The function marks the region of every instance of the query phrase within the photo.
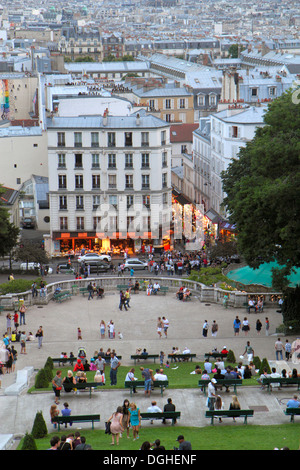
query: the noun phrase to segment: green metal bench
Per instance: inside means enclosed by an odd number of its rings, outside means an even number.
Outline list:
[[[243,417],[244,419],[244,424],[247,424],[247,418],[249,417],[253,417],[254,413],[254,410],[207,410],[204,417],[212,419],[211,420],[211,425],[215,424],[214,423],[214,419],[217,418],[232,418]]]
[[[69,424],[87,422],[91,422],[92,424],[92,429],[94,429],[94,423],[96,422],[100,422],[100,414],[97,414],[93,415],[84,415],[64,416],[57,416],[53,418],[53,422],[56,422],[58,425],[58,430],[60,430],[60,425],[63,424]]]

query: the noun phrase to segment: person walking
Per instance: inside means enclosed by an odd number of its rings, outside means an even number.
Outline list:
[[[239,334],[241,326],[241,322],[238,316],[237,315],[233,323],[234,332],[234,336],[239,336]]]
[[[36,336],[38,340],[38,348],[39,350],[42,346],[43,336],[43,330],[41,325],[37,331]]]
[[[141,424],[141,420],[140,411],[137,407],[135,403],[131,403],[129,408],[130,418],[130,423],[133,433],[133,440],[139,439],[139,431]]]
[[[160,339],[162,336],[162,330],[164,326],[163,322],[161,318],[162,317],[158,317],[157,324],[157,332],[159,336]]]
[[[266,317],[265,320],[265,324],[266,336],[269,336],[269,332],[270,324],[268,317]]]
[[[212,323],[211,331],[212,337],[217,337],[218,327],[218,325],[214,319],[213,321],[213,325]]]
[[[260,335],[262,327],[262,324],[260,320],[258,319],[257,318],[256,325],[256,330],[258,335]]]
[[[244,356],[247,352],[248,363],[249,363],[253,360],[254,354],[254,350],[250,344],[250,341],[247,341],[247,342],[244,353],[242,355]]]
[[[205,337],[206,338],[208,333],[209,325],[207,320],[205,320],[203,326],[202,333],[203,337]]]

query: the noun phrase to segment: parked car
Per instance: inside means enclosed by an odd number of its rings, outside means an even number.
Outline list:
[[[31,270],[38,269],[40,272],[40,263],[30,262],[28,264],[25,262],[24,262],[20,264],[19,269],[22,270]],[[51,267],[47,265],[43,265],[44,269],[46,269],[48,274],[52,274],[53,271]]]
[[[25,228],[35,228],[35,222],[30,218],[24,218],[22,222],[22,227]]]
[[[107,272],[109,269],[110,271],[110,265],[104,261],[93,261],[87,260],[89,261],[84,262],[85,267],[90,266],[90,272],[94,272],[98,273]]]
[[[85,262],[90,260],[93,261],[105,261],[110,262],[111,260],[111,256],[107,254],[102,254],[100,255],[96,253],[86,253],[86,254],[78,257],[78,262]]]
[[[75,273],[75,272],[74,268],[70,267],[70,265],[68,264],[59,264],[56,269],[58,273]]]
[[[148,266],[147,262],[142,261],[137,258],[128,258],[130,259],[126,259],[125,263],[124,268],[125,271],[129,271],[132,267],[135,270],[139,270],[144,269],[145,271],[148,267]]]

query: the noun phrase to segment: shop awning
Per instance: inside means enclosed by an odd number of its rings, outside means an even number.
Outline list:
[[[225,222],[221,222],[219,228],[221,230],[225,230],[229,231],[236,232],[236,226],[233,224],[228,223],[230,222],[223,221]]]
[[[224,221],[223,217],[219,214],[213,209],[211,208],[205,213],[205,217],[207,217],[211,222],[215,224],[219,224],[223,222],[225,222]]]

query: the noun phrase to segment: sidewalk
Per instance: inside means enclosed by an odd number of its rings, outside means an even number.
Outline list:
[[[58,305],[52,301],[46,306],[31,306],[26,313],[26,324],[24,328],[27,334],[31,331],[35,335],[39,326],[43,325],[44,339],[42,348],[38,349],[37,342],[27,342],[27,355],[20,355],[20,343],[15,346],[19,354],[15,370],[20,370],[27,366],[33,366],[36,370],[43,367],[48,357],[59,356],[62,351],[77,353],[79,345],[85,346],[89,359],[99,347],[116,349],[117,353],[122,356],[122,365],[133,366],[130,355],[135,353],[137,347],[146,348],[149,353],[158,353],[162,348],[167,355],[175,345],[182,349],[187,345],[197,356],[195,363],[202,361],[205,353],[216,347],[220,350],[225,344],[228,349],[232,349],[237,359],[244,352],[246,343],[249,340],[257,357],[275,360],[274,346],[277,336],[274,329],[283,321],[275,309],[268,309],[262,314],[246,314],[243,309],[224,309],[219,305],[202,303],[194,296],[191,302],[185,303],[178,301],[173,293],[148,297],[145,293],[132,296],[130,309],[126,312],[118,309],[119,297],[118,292],[111,291],[106,294],[104,299],[94,299],[89,301],[84,297],[78,295]],[[0,391],[0,445],[11,441],[4,435],[24,435],[26,431],[30,432],[36,412],[42,410],[50,432],[49,411],[54,400],[53,393],[40,393],[29,395],[25,392],[18,396],[5,396],[5,388],[15,382],[17,372],[1,376],[2,384]],[[287,423],[289,419],[283,412],[286,402],[296,389],[284,389],[270,394],[257,387],[238,387],[238,396],[243,408],[251,408],[255,410],[254,417],[249,419],[249,424],[276,424]],[[205,418],[206,400],[199,388],[198,389],[166,390],[162,398],[157,390],[152,394],[161,408],[170,395],[181,414],[181,418],[178,424],[200,427],[210,425],[210,421]],[[99,428],[104,430],[104,423],[110,413],[129,396],[128,390],[108,390],[104,389],[93,393],[90,400],[89,393],[67,396],[73,414],[82,414],[87,408],[90,413],[100,413],[101,417]],[[125,339],[101,339],[99,326],[102,319],[107,323],[112,319],[115,323],[117,333],[121,331]],[[234,338],[232,325],[236,314],[242,319],[247,315],[252,329],[246,338],[242,333]],[[169,319],[168,339],[159,339],[156,329],[157,316],[164,316]],[[205,319],[211,324],[214,319],[219,324],[218,338],[212,338],[210,331],[207,338],[202,337],[202,326]],[[258,316],[263,324],[265,316],[270,317],[270,336],[265,336],[264,329],[258,337],[255,328],[255,323]],[[134,398],[138,406],[144,411],[150,404],[150,400],[140,391]],[[6,316],[3,312],[0,318],[0,326],[3,333],[6,328]],[[232,396],[223,392],[224,408],[228,406]],[[83,340],[77,341],[77,327],[81,327]],[[230,420],[224,420],[224,425],[231,424]],[[62,394],[61,406],[66,395]],[[81,427],[89,426],[89,422]],[[296,338],[290,337],[291,342]],[[151,425],[146,422],[143,426]]]

